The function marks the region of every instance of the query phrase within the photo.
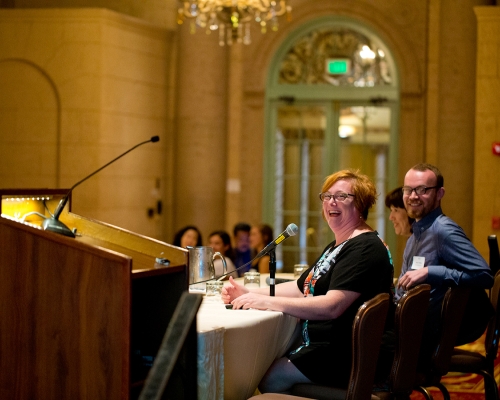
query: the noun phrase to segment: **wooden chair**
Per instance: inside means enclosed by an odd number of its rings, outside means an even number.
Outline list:
[[[490,268],[493,274],[496,275],[496,274],[500,269],[500,253],[498,244],[497,237],[496,235],[489,235],[488,237],[489,255],[489,262]]]
[[[261,400],[269,400],[306,399],[310,398],[320,400],[324,399],[333,400],[339,399],[346,400],[370,400],[375,374],[376,366],[389,305],[389,295],[385,293],[376,296],[360,306],[353,322],[352,339],[353,352],[352,357],[352,363],[349,383],[347,389],[343,389],[313,384],[297,384],[292,387],[292,396],[288,395],[270,393],[254,396],[250,399]],[[325,363],[336,362],[333,360],[325,360]]]
[[[414,287],[407,291],[399,300],[396,307],[394,321],[396,343],[395,346],[395,353],[389,377],[389,391],[374,392],[372,398],[378,400],[408,399],[413,390],[419,356],[419,352],[430,295],[430,285],[426,284],[422,284]]]
[[[450,396],[446,388],[440,381],[442,377],[448,373],[452,355],[463,315],[469,295],[470,289],[463,287],[454,287],[449,288],[443,299],[441,313],[441,325],[439,341],[432,355],[430,366],[427,371],[417,373],[415,389],[421,392],[427,400],[434,400],[427,388],[433,386],[438,388],[442,393],[445,400],[450,400]]]
[[[486,400],[499,400],[498,386],[494,376],[494,362],[497,356],[498,348],[498,342],[500,339],[500,281],[500,272],[496,272],[494,284],[490,292],[490,300],[494,308],[495,312],[488,325],[486,331],[484,347],[485,349],[485,356],[477,352],[455,348],[450,363],[449,371],[453,372],[470,373],[474,373],[483,376],[484,382]]]

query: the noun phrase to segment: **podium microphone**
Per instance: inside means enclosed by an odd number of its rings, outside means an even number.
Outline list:
[[[71,187],[66,195],[62,198],[57,207],[52,217],[45,219],[42,224],[43,230],[46,230],[61,234],[70,237],[75,237],[75,234],[63,223],[59,219],[60,215],[62,212],[66,204],[73,189],[109,165],[116,161],[133,150],[142,145],[150,142],[154,143],[160,141],[159,136],[154,136],[150,139],[142,142],[136,145],[112,160],[75,184]]]

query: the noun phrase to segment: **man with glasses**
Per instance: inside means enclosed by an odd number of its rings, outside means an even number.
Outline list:
[[[407,289],[420,283],[431,284],[431,296],[425,330],[423,347],[427,347],[427,351],[433,351],[432,337],[436,339],[439,327],[441,304],[448,287],[462,285],[473,288],[467,311],[463,321],[457,344],[464,344],[478,339],[485,329],[492,309],[485,290],[493,286],[493,278],[489,266],[467,237],[461,227],[443,213],[440,203],[445,193],[443,176],[436,166],[428,164],[417,164],[409,170],[405,176],[403,189],[403,201],[409,217],[414,218],[413,233],[408,240],[405,249],[402,269],[397,286],[395,300],[399,299]]]

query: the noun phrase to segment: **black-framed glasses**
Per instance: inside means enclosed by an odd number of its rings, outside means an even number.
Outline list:
[[[425,186],[419,186],[414,188],[407,186],[403,186],[402,189],[403,195],[407,195],[410,196],[414,190],[417,195],[422,195],[426,194],[426,191],[430,189],[436,189],[440,187],[438,186],[427,187]]]
[[[343,202],[350,196],[355,198],[354,194],[351,194],[343,192],[338,192],[333,194],[328,192],[323,192],[325,193],[320,193],[319,196],[320,200],[324,202],[329,202],[333,197],[335,201]]]

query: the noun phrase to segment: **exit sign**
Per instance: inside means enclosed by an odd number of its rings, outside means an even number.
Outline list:
[[[331,75],[341,75],[348,74],[350,71],[350,60],[346,58],[337,58],[333,59],[327,59],[326,62],[326,72]]]

